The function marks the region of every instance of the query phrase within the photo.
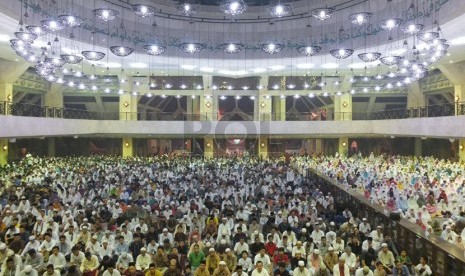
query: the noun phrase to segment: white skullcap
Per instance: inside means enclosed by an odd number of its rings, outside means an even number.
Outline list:
[[[30,265],[26,265],[24,269],[25,272],[30,273],[32,270],[32,266]]]
[[[305,265],[304,261],[299,261],[298,264],[298,266],[304,266]]]

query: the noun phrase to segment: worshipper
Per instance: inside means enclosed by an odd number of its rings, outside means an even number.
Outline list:
[[[304,276],[311,275],[311,274],[310,270],[306,267],[305,268],[305,263],[303,261],[299,261],[298,263],[298,267],[293,270],[293,276]]]
[[[276,276],[290,276],[290,274],[287,269],[286,270],[287,264],[285,263],[279,263],[277,268],[274,270],[273,275]]]
[[[243,251],[241,255],[241,258],[239,258],[238,263],[238,265],[242,267],[242,269],[245,273],[250,274],[255,267],[251,259],[248,255],[248,253],[247,251]]]
[[[218,266],[213,273],[212,276],[230,276],[231,274],[230,270],[229,270],[225,261],[220,261]]]
[[[170,260],[168,269],[162,274],[165,276],[177,276],[182,275],[182,271],[178,268],[178,264],[177,264],[176,260]]]
[[[339,257],[339,261],[333,268],[333,276],[343,276],[350,275],[350,271],[349,267],[345,264],[345,260],[343,257]]]
[[[365,267],[358,268],[355,273],[355,276],[373,276],[373,273],[368,266],[363,266]]]
[[[265,269],[262,262],[261,261],[257,261],[255,265],[255,269],[252,271],[251,276],[269,276],[269,272]]]
[[[387,244],[385,243],[384,242],[381,246],[381,250],[378,253],[378,258],[379,262],[381,262],[383,266],[386,271],[386,273],[391,274],[392,270],[393,266],[394,268],[395,260],[394,255],[389,249]]]
[[[115,269],[114,265],[110,265],[103,273],[102,276],[121,276],[120,272],[116,269]],[[152,274],[154,275],[149,275],[152,276],[159,276],[161,275]]]
[[[85,254],[85,257],[81,264],[80,269],[83,274],[83,276],[94,276],[98,275],[98,271],[99,263],[97,256],[93,255],[88,250]]]
[[[427,256],[421,256],[420,261],[420,263],[413,268],[414,272],[416,276],[428,276],[432,275],[432,271],[428,264],[427,265],[427,260],[428,260]]]
[[[396,260],[394,268],[392,270],[392,275],[395,276],[409,276],[410,274],[410,272],[407,266],[402,264],[400,261]]]
[[[189,254],[188,258],[190,266],[191,264],[192,271],[195,271],[205,259],[205,256],[202,250],[201,252],[198,244],[194,244],[193,251]]]
[[[26,265],[23,270],[19,272],[16,276],[38,276],[39,274],[37,270],[35,269],[30,265]]]
[[[194,275],[195,276],[209,276],[210,274],[206,266],[206,262],[204,261],[202,261],[197,269],[195,270]]]

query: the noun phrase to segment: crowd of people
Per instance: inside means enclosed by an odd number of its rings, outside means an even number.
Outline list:
[[[343,169],[343,164],[350,168],[352,163],[348,160],[323,159],[318,167],[310,158],[295,158],[290,163],[280,160],[263,160],[252,157],[235,158],[199,159],[161,157],[145,158],[91,157],[43,158],[29,156],[24,159],[0,169],[0,234],[0,276],[57,276],[61,275],[108,276],[144,276],[172,275],[219,276],[304,275],[308,276],[433,275],[426,256],[417,259],[408,255],[414,254],[396,246],[382,225],[374,225],[347,206],[339,206],[330,193],[325,193],[302,168],[311,165],[346,181],[351,171]],[[371,191],[374,195],[382,187],[373,185]]]
[[[461,163],[429,157],[387,156],[382,155],[378,156],[371,155],[367,157],[354,156],[349,158],[340,156],[322,156],[314,158],[300,157],[296,161],[301,168],[310,167],[334,179],[341,185],[350,186],[364,195],[373,202],[381,205],[392,211],[401,213],[403,217],[421,226],[426,230],[455,245],[461,249],[465,249],[465,165]],[[434,223],[437,225],[437,229],[433,229]]]

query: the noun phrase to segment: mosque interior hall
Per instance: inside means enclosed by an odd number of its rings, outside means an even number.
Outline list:
[[[371,276],[465,276],[465,33],[465,0],[0,0],[0,275],[15,276],[243,276]]]

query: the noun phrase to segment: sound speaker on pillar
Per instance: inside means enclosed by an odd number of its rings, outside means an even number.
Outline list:
[[[391,219],[395,221],[399,221],[401,218],[401,214],[398,212],[391,212],[389,216],[390,218]]]

